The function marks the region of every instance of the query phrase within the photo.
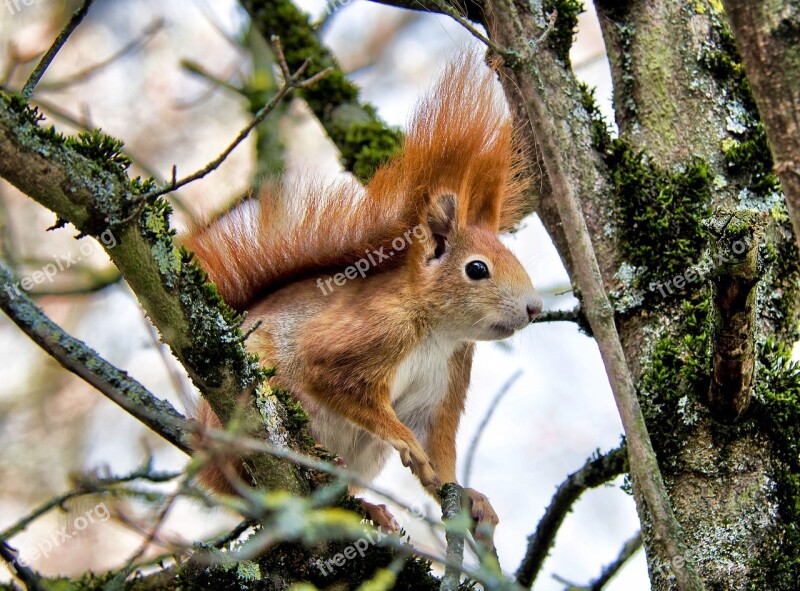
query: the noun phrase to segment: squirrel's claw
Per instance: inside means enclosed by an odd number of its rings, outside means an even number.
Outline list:
[[[469,498],[471,515],[475,523],[473,534],[476,541],[490,551],[494,550],[493,536],[496,525],[499,523],[499,519],[487,497],[481,493],[471,488],[463,489]]]
[[[416,475],[424,487],[440,488],[442,484],[441,480],[436,473],[427,455],[421,447],[415,441],[410,444],[404,443],[397,446],[398,451],[403,465],[410,468],[412,473]]]
[[[379,527],[391,533],[398,533],[400,530],[400,526],[385,504],[374,504],[362,499],[358,499],[367,517]]]

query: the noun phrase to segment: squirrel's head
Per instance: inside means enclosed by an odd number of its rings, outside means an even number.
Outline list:
[[[426,235],[417,255],[424,260],[415,268],[419,274],[416,280],[424,289],[425,304],[437,329],[446,330],[453,338],[473,340],[495,340],[505,338],[525,327],[542,311],[542,301],[534,289],[530,278],[518,259],[499,241],[495,229],[481,225],[458,221],[458,200],[453,193],[443,193],[433,199],[425,224]]]

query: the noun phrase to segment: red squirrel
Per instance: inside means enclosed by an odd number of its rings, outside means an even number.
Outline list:
[[[513,228],[519,221],[526,181],[521,174],[521,157],[512,140],[512,123],[496,100],[494,72],[469,55],[449,65],[435,89],[418,105],[401,152],[378,170],[364,189],[344,182],[330,186],[311,184],[295,191],[265,188],[257,201],[246,202],[210,224],[193,230],[183,242],[194,251],[223,298],[235,309],[248,312],[248,323],[261,322],[246,343],[265,366],[278,368],[270,382],[295,394],[309,414],[312,436],[368,482],[378,475],[394,448],[429,493],[447,482],[456,482],[456,433],[464,407],[475,341],[503,339],[526,327],[541,311],[542,303],[521,263],[498,239],[498,233]],[[491,532],[499,519],[485,495],[467,488],[473,518]],[[384,507],[364,503],[371,518],[388,527],[397,526]]]

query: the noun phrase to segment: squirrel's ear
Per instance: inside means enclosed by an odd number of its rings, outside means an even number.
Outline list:
[[[427,216],[427,223],[430,230],[430,234],[433,238],[435,242],[435,248],[434,257],[439,258],[444,254],[447,240],[451,233],[455,230],[456,222],[456,196],[450,193],[446,193],[433,200]]]

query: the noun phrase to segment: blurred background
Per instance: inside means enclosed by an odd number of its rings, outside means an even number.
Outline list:
[[[182,178],[217,156],[250,120],[250,103],[241,88],[270,89],[271,71],[263,63],[261,42],[249,35],[248,17],[235,1],[224,0],[99,0],[48,70],[34,97],[51,123],[66,134],[96,127],[124,142],[136,175],[169,178],[173,164]],[[526,542],[559,484],[595,451],[617,447],[622,430],[596,345],[571,323],[535,324],[507,342],[478,344],[467,408],[458,439],[461,478],[466,451],[498,391],[520,370],[481,436],[469,485],[488,495],[501,518],[495,539],[503,569],[513,573],[523,556]],[[180,470],[187,458],[49,358],[2,315],[0,333],[0,531],[41,503],[71,489],[70,474],[85,472],[123,474],[136,468],[151,454],[158,469]],[[56,217],[0,180],[0,244],[3,258],[23,278],[57,258],[73,256],[77,263],[32,290],[48,316],[159,395],[182,409],[180,393],[192,393],[182,369],[159,344],[135,297],[119,279],[100,246],[89,237],[76,242],[72,226],[46,233]],[[478,42],[450,18],[390,8],[365,1],[300,0],[299,5],[322,24],[322,37],[385,121],[404,127],[416,99],[432,85],[448,57]],[[535,589],[547,591],[566,588],[554,575],[581,585],[598,576],[639,527],[632,498],[620,489],[621,479],[585,494],[564,524]],[[69,575],[121,566],[140,544],[146,509],[132,500],[113,505],[114,519],[91,525],[30,565],[47,575]],[[41,53],[49,46],[78,3],[42,0],[0,1],[0,85],[19,90]],[[284,151],[286,174],[330,178],[341,173],[335,149],[301,101],[289,101],[271,124],[268,140]],[[211,212],[229,204],[265,172],[255,159],[255,137],[250,138],[213,174],[180,190],[175,197],[174,227],[184,228],[187,212]],[[527,268],[550,309],[574,307],[568,278],[546,233],[534,215],[506,242]],[[597,89],[598,103],[612,121],[610,78],[594,10],[587,4],[571,56],[576,75]],[[165,541],[193,541],[210,537],[239,522],[236,516],[186,500],[175,507],[160,536]],[[374,485],[397,495],[416,510],[438,517],[440,511],[395,457]],[[23,555],[65,524],[66,516],[54,511],[11,540]],[[606,589],[617,591],[649,588],[641,550]],[[438,552],[444,546],[413,514],[397,509],[396,514],[416,545]],[[0,566],[0,582],[11,579],[8,569]],[[149,556],[165,551],[155,543]]]

